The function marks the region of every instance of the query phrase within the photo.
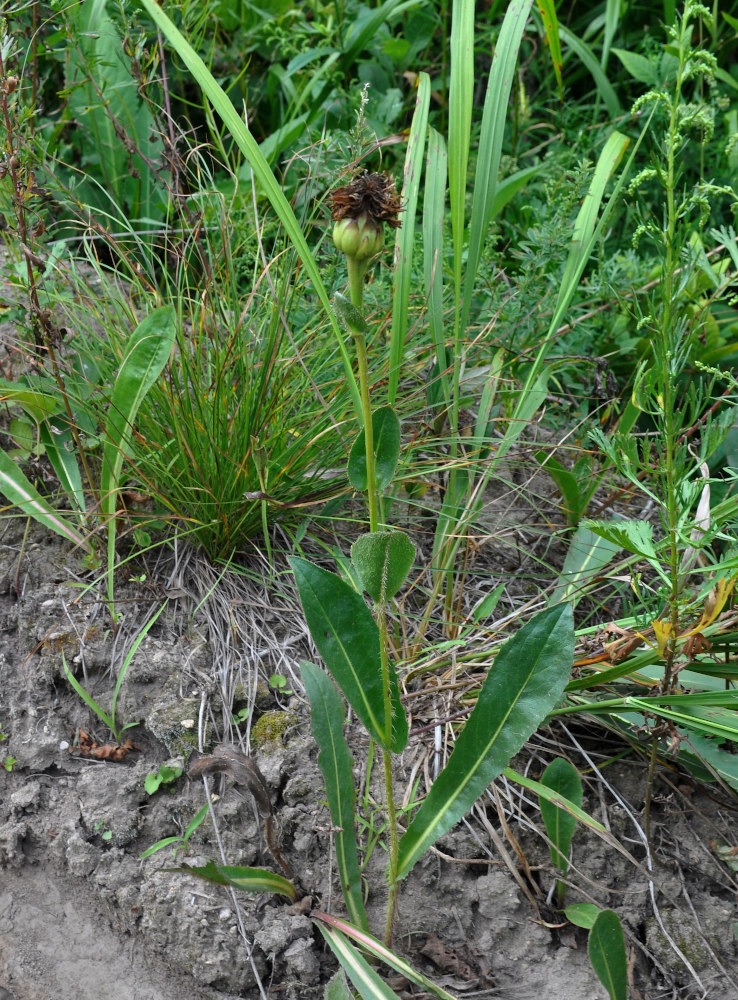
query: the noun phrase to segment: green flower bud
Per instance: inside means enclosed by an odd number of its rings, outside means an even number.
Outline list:
[[[333,239],[337,248],[347,256],[359,261],[367,260],[375,255],[382,249],[384,242],[383,225],[364,212],[356,218],[346,217],[335,223],[333,234]]]

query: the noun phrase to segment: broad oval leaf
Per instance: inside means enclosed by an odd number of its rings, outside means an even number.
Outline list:
[[[351,548],[352,560],[361,580],[362,585],[376,603],[382,604],[394,597],[403,585],[412,566],[415,556],[415,546],[407,535],[400,531],[380,531],[365,534],[359,537]]]
[[[372,416],[373,446],[375,461],[375,470],[376,488],[383,491],[392,481],[400,454],[400,423],[392,407],[382,407],[374,412]],[[356,490],[365,491],[368,487],[368,479],[366,461],[365,431],[362,427],[351,449],[347,469],[349,481]]]
[[[475,707],[459,737],[446,767],[441,773],[400,841],[399,850],[398,878],[404,877],[427,848],[454,826],[489,784],[504,768],[561,698],[571,670],[574,644],[573,615],[569,604],[542,611],[503,646],[485,680]]]
[[[552,864],[566,873],[568,867],[568,854],[577,822],[576,817],[548,800],[541,798],[539,804],[547,834],[552,843],[550,850]],[[582,783],[578,772],[572,763],[564,758],[556,758],[546,768],[541,778],[542,784],[559,793],[580,808],[582,804]]]
[[[627,1000],[627,957],[623,932],[620,920],[614,911],[608,909],[600,912],[595,920],[588,937],[588,950],[590,961],[598,977],[608,992],[610,1000]]]
[[[387,718],[383,692],[379,629],[362,596],[336,575],[313,565],[305,559],[291,557],[289,561],[295,575],[302,605],[311,635],[328,669],[356,714],[372,737],[385,749],[399,753],[407,743],[407,720],[400,700],[397,679],[393,666],[389,663],[391,704],[391,717]]]

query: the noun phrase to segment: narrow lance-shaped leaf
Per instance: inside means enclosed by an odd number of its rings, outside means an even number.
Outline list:
[[[311,635],[329,671],[343,692],[351,707],[374,739],[385,749],[399,753],[407,742],[407,722],[400,699],[396,674],[390,663],[391,717],[386,717],[383,689],[378,626],[360,594],[338,576],[293,556],[289,561],[295,575],[302,605]]]
[[[398,995],[390,989],[352,944],[337,930],[318,923],[318,928],[363,1000],[399,1000]]]
[[[509,101],[521,40],[533,0],[512,0],[509,5],[496,44],[489,77],[482,118],[479,147],[469,230],[469,239],[460,329],[466,329],[471,308],[474,286],[487,232],[496,187],[505,129],[509,116]]]
[[[542,797],[539,804],[546,831],[551,842],[550,851],[552,863],[565,874],[568,868],[568,853],[576,826],[576,818],[569,812],[557,806]],[[582,785],[580,776],[572,763],[564,758],[557,758],[548,765],[541,778],[541,783],[558,792],[580,807],[582,802]]]
[[[210,860],[205,866],[196,866],[184,865],[177,867],[160,869],[166,872],[177,872],[190,875],[211,883],[229,886],[246,891],[263,891],[277,893],[294,900],[298,894],[295,887],[284,877],[265,869],[235,866],[219,866]]]
[[[412,967],[405,959],[394,952],[383,943],[364,930],[352,926],[344,920],[319,911],[312,911],[311,918],[319,922],[319,926],[323,923],[355,941],[374,958],[383,962],[426,991],[431,993],[443,1000],[456,1000],[452,995]]]
[[[399,382],[402,356],[408,322],[408,305],[411,285],[415,228],[415,219],[430,103],[431,83],[427,73],[421,72],[418,78],[418,94],[409,136],[404,168],[403,193],[403,211],[401,217],[401,226],[397,234],[395,248],[395,275],[393,284],[392,326],[390,342],[390,363],[388,383],[388,403],[394,406]]]
[[[48,502],[42,497],[15,463],[4,451],[0,450],[0,490],[12,504],[47,528],[64,537],[87,552],[91,552],[91,547],[84,537],[69,524],[65,518],[52,508]]]
[[[326,794],[334,828],[334,840],[337,864],[345,901],[352,920],[365,930],[369,927],[363,900],[354,826],[355,794],[352,769],[353,761],[343,732],[345,712],[341,699],[332,681],[320,668],[307,661],[301,661],[301,673],[311,708],[311,727],[319,749],[318,762],[326,784]]]
[[[504,768],[561,698],[571,670],[574,644],[573,615],[570,605],[561,605],[540,613],[508,641],[497,656],[480,691],[476,705],[457,741],[446,768],[441,773],[400,841],[398,877],[404,877],[427,848],[454,826],[489,784]]]

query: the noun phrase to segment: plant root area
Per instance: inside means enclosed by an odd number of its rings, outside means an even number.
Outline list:
[[[223,669],[223,640],[202,613],[186,573],[165,585],[121,572],[115,601],[124,618],[116,634],[99,592],[72,585],[80,565],[66,544],[19,519],[4,521],[0,541],[0,902],[0,999],[9,1000],[229,1000],[233,998],[318,999],[337,966],[310,915],[312,908],[343,915],[327,811],[304,697],[299,688],[299,658],[310,655],[298,609],[269,611],[260,598],[255,615],[262,624],[273,618],[277,642],[252,641],[235,674]],[[646,764],[637,754],[600,767],[607,733],[549,727],[536,735],[513,765],[535,779],[556,753],[567,752],[585,780],[585,809],[609,829],[609,841],[580,825],[574,836],[565,903],[592,901],[615,910],[623,921],[630,964],[629,995],[636,1000],[697,997],[721,1000],[738,998],[735,856],[736,803],[721,791],[663,765],[655,787],[651,824],[654,853],[650,863],[642,835]],[[394,947],[455,996],[561,1000],[608,1000],[588,961],[586,931],[567,922],[555,905],[555,875],[536,802],[501,778],[467,818],[418,863],[401,887]],[[169,869],[185,863],[276,866],[250,793],[224,776],[191,777],[186,769],[216,742],[242,742],[267,712],[287,712],[286,721],[250,747],[271,793],[283,853],[306,894],[296,904],[275,895],[238,893]],[[363,771],[369,747],[349,729],[359,782],[370,820],[359,827],[370,921],[380,929],[385,898],[381,797]],[[64,677],[63,657],[90,695],[109,712],[118,667],[135,636],[167,596],[168,604],[132,659],[118,696],[117,721],[138,723],[121,735],[125,753]],[[399,790],[433,774],[433,730],[420,725],[397,769]],[[172,844],[144,859],[139,856],[162,838],[181,837],[210,794],[213,808],[174,858]],[[150,793],[144,783],[165,764],[184,773]],[[400,997],[425,996],[395,975],[387,982]],[[287,691],[270,688],[265,679],[275,670],[287,677]],[[612,737],[611,758],[626,746]],[[245,583],[241,601],[253,600]]]

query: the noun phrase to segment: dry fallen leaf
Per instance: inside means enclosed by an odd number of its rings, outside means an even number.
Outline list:
[[[100,745],[84,730],[79,728],[74,745],[69,746],[69,752],[77,751],[83,756],[90,756],[100,759],[118,762],[124,760],[128,754],[134,751],[140,752],[139,748],[133,744],[129,737],[124,743],[118,745],[108,744]]]

